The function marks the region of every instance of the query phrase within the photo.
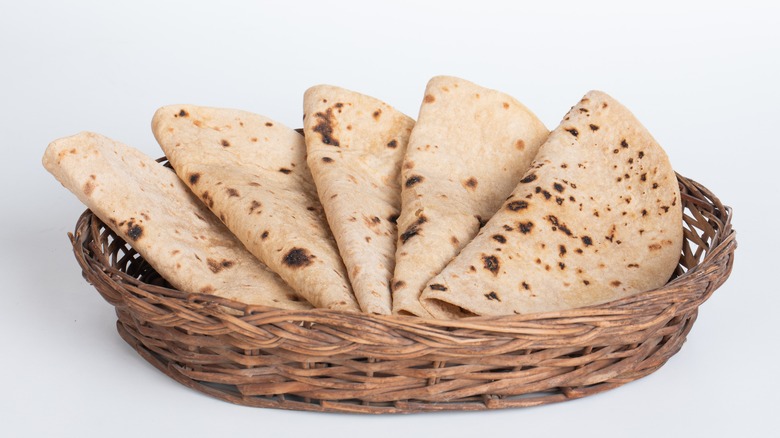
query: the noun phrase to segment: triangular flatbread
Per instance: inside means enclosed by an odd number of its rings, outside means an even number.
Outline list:
[[[199,201],[171,170],[161,165],[134,148],[94,133],[85,132],[55,141],[48,146],[43,159],[44,167],[91,209],[94,214],[126,241],[166,280],[182,292],[206,293],[252,305],[260,305],[286,309],[308,309],[312,306],[300,298],[275,274],[248,252],[220,221]]]
[[[431,79],[427,86],[417,122],[412,132],[402,170],[402,210],[398,222],[399,235],[393,284],[393,313],[429,316],[419,303],[420,294],[427,282],[441,270],[478,231],[481,225],[490,218],[510,193],[529,166],[548,131],[533,113],[512,97],[457,78],[441,76]]]
[[[500,209],[460,255],[428,284],[422,296],[423,303],[434,316],[444,318],[472,315],[522,314],[563,310],[602,303],[661,286],[668,281],[679,260],[682,242],[682,209],[677,179],[666,154],[649,133],[625,107],[604,93],[593,90],[574,106],[540,149],[532,167]]]
[[[359,309],[347,279],[346,272],[327,224],[306,161],[306,152],[303,136],[273,120],[244,111],[201,107],[189,105],[177,105],[160,108],[153,117],[153,132],[177,174],[204,203],[214,212],[252,253],[277,273],[295,290],[315,307],[355,311]]]
[[[309,88],[304,97],[304,129],[308,155],[308,162],[324,209],[349,275],[354,292],[363,312],[374,314],[391,314],[390,282],[393,273],[397,233],[395,222],[400,211],[400,168],[414,121],[385,103],[371,97],[337,87],[323,85]]]

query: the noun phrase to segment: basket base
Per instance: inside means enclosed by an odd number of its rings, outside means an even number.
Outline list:
[[[319,399],[298,395],[293,392],[274,394],[246,394],[241,385],[217,382],[224,380],[223,369],[211,374],[207,365],[177,360],[183,358],[182,351],[171,352],[166,344],[142,335],[152,327],[139,330],[128,314],[118,310],[117,328],[119,335],[147,361],[159,370],[184,386],[218,399],[243,406],[291,410],[372,414],[401,414],[449,411],[476,411],[528,407],[568,401],[604,392],[649,375],[664,365],[669,358],[680,350],[697,317],[696,309],[685,317],[676,317],[669,321],[659,333],[663,333],[619,351],[604,356],[608,365],[603,365],[597,373],[580,372],[597,383],[574,386],[549,387],[549,382],[544,382],[538,391],[531,390],[518,395],[483,395],[452,400],[416,400],[370,401],[357,398],[333,399]],[[328,368],[344,366],[343,362],[354,362],[356,358],[346,357],[341,360],[334,358],[329,362],[320,365]],[[279,388],[296,383],[283,373],[274,384]],[[587,367],[593,368],[592,364],[574,368],[569,374],[577,374],[577,370],[583,370]],[[446,365],[434,360],[433,365],[441,369]],[[196,347],[191,353],[194,358],[200,353]],[[529,375],[539,374],[529,368]],[[201,378],[192,378],[195,373]],[[156,327],[152,332],[159,333]]]

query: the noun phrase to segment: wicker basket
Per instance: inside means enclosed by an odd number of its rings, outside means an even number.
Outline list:
[[[477,317],[454,321],[438,321],[402,316],[381,317],[327,310],[289,311],[250,306],[208,295],[185,293],[171,288],[134,250],[87,210],[78,220],[71,242],[84,276],[116,310],[118,333],[145,359],[178,382],[219,399],[248,406],[317,411],[373,413],[405,413],[425,411],[476,410],[531,406],[574,399],[612,389],[658,370],[681,347],[696,318],[698,308],[730,275],[736,242],[730,223],[732,213],[708,189],[678,174],[684,210],[684,244],[677,271],[664,287],[606,304],[562,312],[498,317]]]

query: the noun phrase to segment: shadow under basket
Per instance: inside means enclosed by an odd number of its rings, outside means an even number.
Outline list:
[[[174,289],[128,245],[88,210],[78,220],[71,242],[84,276],[116,310],[118,332],[144,359],[181,384],[222,400],[247,406],[330,412],[383,413],[493,409],[531,406],[576,399],[611,389],[653,373],[680,349],[697,317],[698,307],[730,276],[736,242],[730,223],[732,214],[707,188],[678,174],[684,213],[684,240],[679,265],[669,282],[663,287],[606,304],[560,312],[496,317],[475,317],[454,321],[438,321],[406,316],[376,316],[326,310],[290,311],[247,305],[209,295],[186,293]]]

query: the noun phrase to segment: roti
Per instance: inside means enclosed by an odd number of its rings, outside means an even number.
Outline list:
[[[153,132],[177,174],[204,203],[215,213],[250,251],[276,273],[301,296],[318,308],[359,311],[334,240],[326,221],[306,160],[306,152],[303,136],[276,121],[244,111],[184,105],[176,105],[160,108],[153,117]]]
[[[472,315],[503,315],[557,311],[604,303],[664,285],[677,267],[682,245],[682,207],[677,179],[666,154],[646,129],[625,107],[603,92],[591,91],[574,106],[540,149],[534,163],[509,197],[472,242],[438,275],[429,282],[421,298],[423,305],[437,318],[451,318]]]
[[[420,304],[420,294],[428,281],[437,274],[477,233],[480,228],[497,210],[528,168],[539,147],[549,133],[535,115],[515,99],[503,93],[485,88],[458,78],[441,76],[429,80],[417,122],[412,131],[402,169],[402,208],[398,223],[399,234],[393,283],[393,313],[430,316]]]
[[[356,297],[362,311],[371,314],[391,314],[390,282],[393,273],[397,233],[396,220],[400,211],[400,168],[414,121],[380,100],[334,86],[322,85],[308,89],[304,97],[304,127],[309,166],[329,224],[337,243]]]
[[[43,165],[65,187],[80,199],[87,207],[119,236],[127,242],[168,282],[181,291],[210,294],[252,305],[259,305],[285,309],[308,309],[312,306],[300,298],[275,274],[248,252],[217,218],[196,198],[171,170],[161,165],[134,148],[95,133],[83,132],[73,136],[54,141],[48,147],[43,158]]]

